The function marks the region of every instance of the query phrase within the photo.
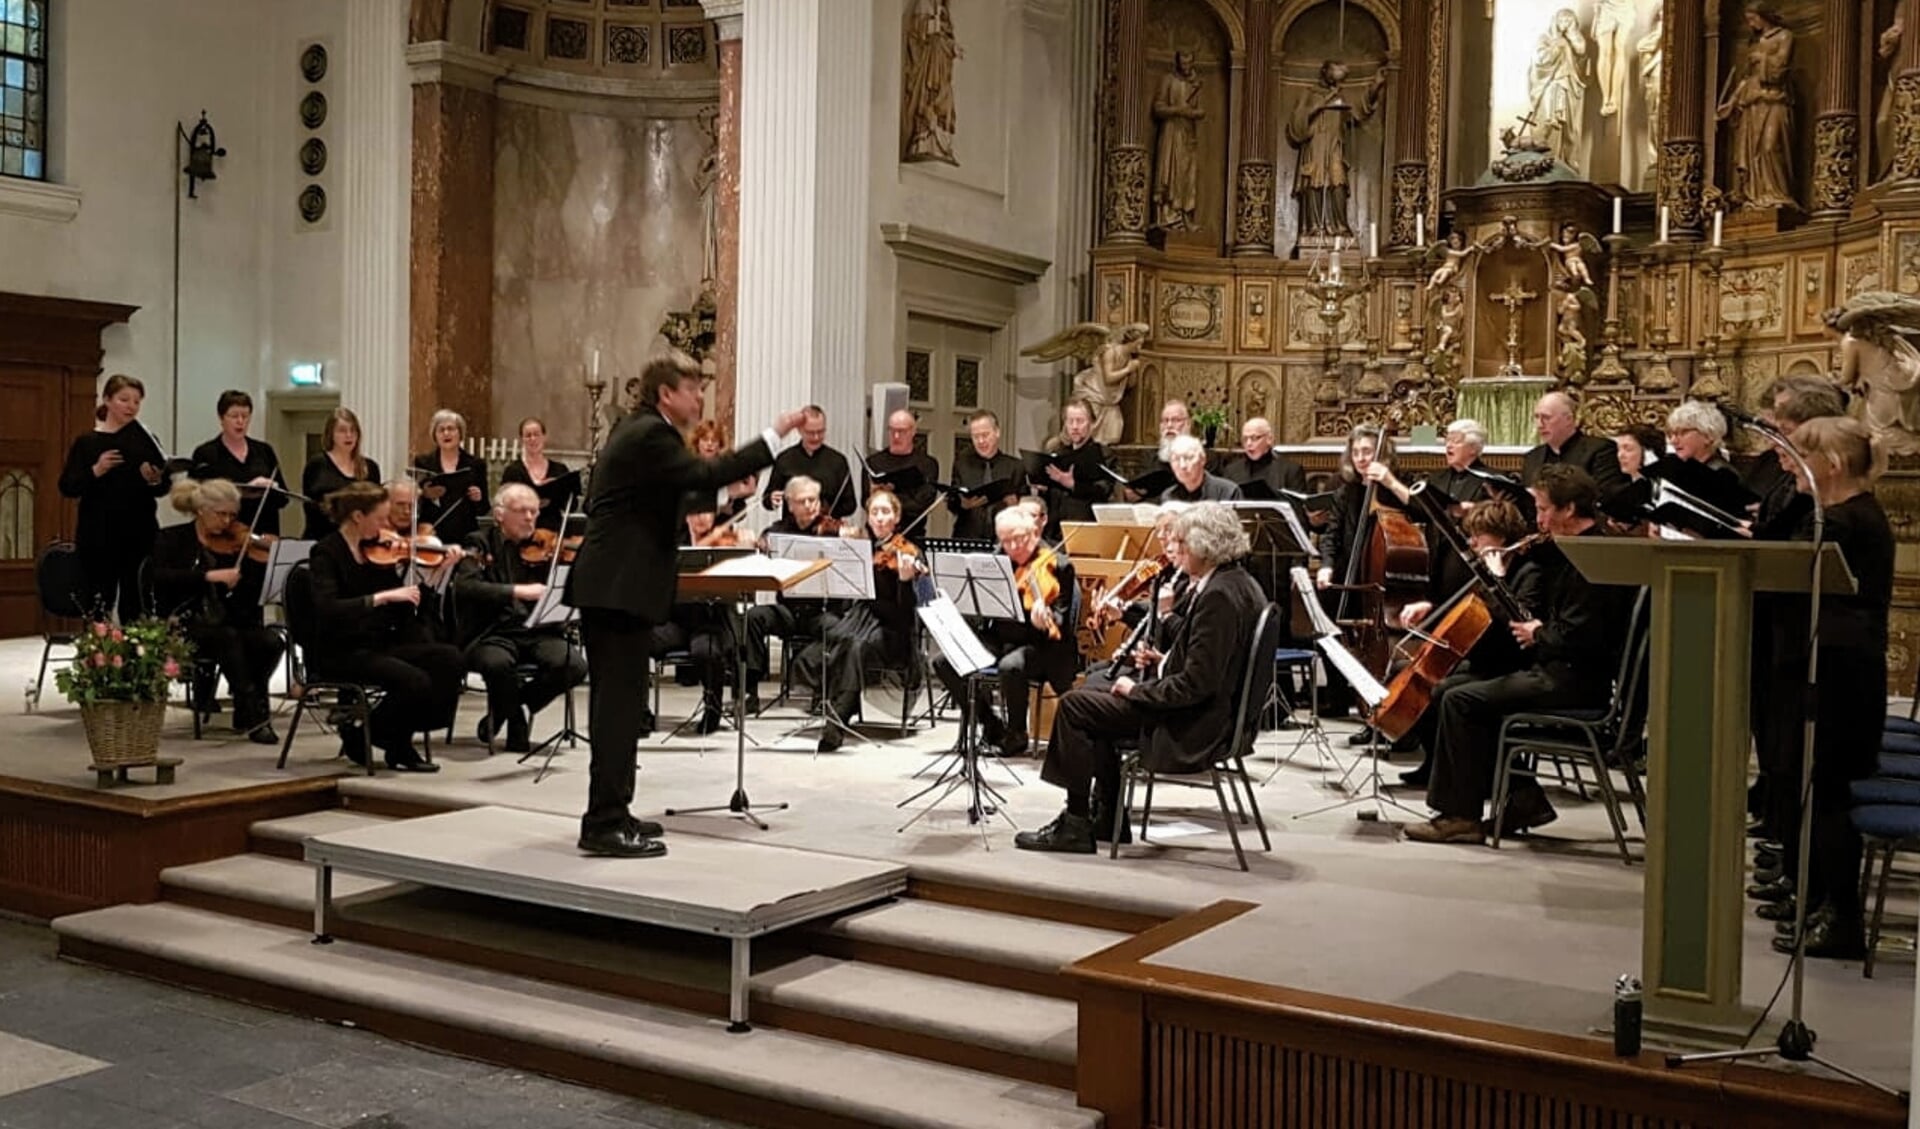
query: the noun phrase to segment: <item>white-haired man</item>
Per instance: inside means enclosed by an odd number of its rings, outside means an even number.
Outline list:
[[[487,689],[488,709],[479,726],[479,739],[486,743],[504,731],[506,751],[523,753],[530,748],[530,721],[542,708],[585,679],[588,670],[584,656],[570,645],[559,625],[531,628],[525,622],[546,589],[551,565],[529,565],[522,560],[521,549],[532,540],[540,512],[539,497],[529,485],[512,483],[502,486],[493,499],[494,525],[473,533],[453,587],[468,669],[481,675]],[[523,681],[522,668],[535,672]]]
[[[1169,463],[1176,479],[1162,494],[1160,500],[1193,503],[1204,501],[1234,501],[1243,498],[1241,488],[1234,482],[1208,472],[1206,465],[1206,451],[1202,441],[1188,434],[1173,439],[1169,445]]]
[[[1150,678],[1120,677],[1104,688],[1082,687],[1063,695],[1056,713],[1041,778],[1067,791],[1065,810],[1047,826],[1015,836],[1018,849],[1089,854],[1112,832],[1112,805],[1118,802],[1120,756],[1116,742],[1135,737],[1145,766],[1160,772],[1196,772],[1230,751],[1239,692],[1266,597],[1253,577],[1237,563],[1248,553],[1248,541],[1235,512],[1221,504],[1201,502],[1174,519],[1175,535],[1182,546],[1181,568],[1192,580],[1186,610],[1165,656]],[[1264,698],[1266,687],[1258,674],[1254,692]],[[1260,664],[1268,679],[1271,665]]]

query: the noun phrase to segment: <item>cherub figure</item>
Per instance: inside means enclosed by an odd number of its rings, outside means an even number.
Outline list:
[[[1465,307],[1463,294],[1458,286],[1449,286],[1441,292],[1436,318],[1437,335],[1432,355],[1428,363],[1433,364],[1441,357],[1452,358],[1460,346],[1459,336],[1464,323]]]
[[[1565,278],[1580,287],[1589,288],[1594,286],[1592,275],[1584,260],[1586,254],[1599,254],[1602,248],[1599,242],[1592,234],[1579,231],[1575,224],[1568,222],[1560,224],[1558,240],[1545,242],[1545,249],[1558,256],[1560,268]]]
[[[1864,399],[1863,417],[1875,439],[1890,455],[1920,454],[1920,351],[1913,342],[1920,337],[1920,299],[1898,293],[1871,291],[1857,295],[1829,317],[1831,326],[1841,333],[1839,384]]]
[[[1072,380],[1072,396],[1085,400],[1093,409],[1092,439],[1107,447],[1120,441],[1125,420],[1120,408],[1127,386],[1142,364],[1138,355],[1151,327],[1141,322],[1112,327],[1100,322],[1084,322],[1061,331],[1045,341],[1022,350],[1022,355],[1047,363],[1072,357],[1084,364]]]
[[[1430,293],[1437,292],[1453,283],[1460,275],[1465,267],[1466,260],[1479,249],[1468,245],[1464,233],[1456,229],[1450,232],[1444,242],[1433,245],[1426,253],[1426,261],[1430,263],[1439,260],[1429,277],[1427,287]]]
[[[1587,375],[1587,356],[1588,340],[1585,330],[1586,317],[1595,304],[1593,289],[1574,286],[1569,277],[1560,282],[1561,297],[1556,300],[1556,335],[1560,374],[1569,384],[1578,385],[1584,383]]]

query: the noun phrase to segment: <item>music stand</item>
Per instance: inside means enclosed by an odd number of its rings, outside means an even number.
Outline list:
[[[676,560],[676,575],[682,577],[701,572],[723,561],[757,555],[756,550],[747,546],[684,546],[678,546]],[[689,731],[697,725],[704,710],[689,714],[660,739],[663,744]],[[722,707],[717,715],[722,727],[732,727],[733,720]],[[736,626],[730,614],[723,619],[726,634],[731,640]],[[727,600],[709,599],[701,602],[711,605],[726,606]],[[761,744],[751,733],[747,733],[744,739],[758,748]],[[740,646],[737,640],[729,644],[729,648],[737,654]],[[696,747],[696,754],[704,757],[704,747]],[[682,590],[679,595],[684,598],[687,594]]]
[[[931,578],[940,594],[936,601],[943,599],[962,617],[970,616],[983,619],[1024,620],[1026,616],[1014,581],[1010,558],[997,553],[951,552],[932,558]],[[955,747],[914,774],[918,778],[937,768],[941,769],[933,785],[896,806],[903,806],[950,779],[956,770],[964,767],[966,750],[973,742],[974,702],[980,670],[995,664],[990,652],[986,663],[964,673],[958,665],[953,667],[965,680],[966,701],[960,704],[963,724]],[[1002,765],[1017,786],[1022,782],[1013,768],[1002,761]],[[931,635],[932,624],[922,618]],[[967,634],[979,642],[969,627]]]
[[[294,540],[280,539],[270,543],[259,603],[263,608],[283,604],[286,584],[292,570],[300,563],[307,560],[316,542],[312,540]]]
[[[1333,751],[1331,741],[1319,712],[1318,690],[1321,659],[1316,659],[1309,669],[1310,720],[1298,735],[1290,752],[1276,760],[1272,771],[1263,783],[1271,782],[1283,766],[1292,762],[1305,744],[1311,741],[1315,749],[1318,768],[1324,772],[1329,761],[1338,766],[1340,762]],[[1294,588],[1309,617],[1315,638],[1339,636],[1340,631],[1321,604],[1311,575],[1305,567],[1296,565],[1289,574]]]
[[[996,659],[967,624],[953,598],[944,593],[915,612],[945,661],[966,680],[959,739],[947,765],[934,782],[898,803],[895,808],[905,808],[945,784],[940,794],[896,830],[900,834],[940,806],[953,793],[965,787],[968,795],[967,818],[969,825],[979,827],[983,845],[990,849],[985,822],[1005,806],[1005,798],[981,775],[976,727],[977,699],[974,680],[992,668]]]
[[[722,812],[766,830],[769,826],[756,816],[744,784],[746,740],[745,725],[745,703],[746,697],[745,614],[760,591],[779,593],[829,566],[825,560],[806,562],[776,560],[755,556],[745,556],[721,562],[706,570],[679,579],[680,592],[695,599],[729,600],[734,611],[735,667],[736,789],[725,804],[666,810],[667,815],[700,814]],[[759,804],[762,810],[786,810],[787,803]]]
[[[801,561],[824,560],[828,567],[794,584],[785,594],[792,598],[874,601],[875,591],[871,541],[840,537],[789,536],[768,538],[771,554],[775,559]],[[834,727],[856,740],[865,741],[864,736],[834,714],[831,703],[831,657],[828,652],[827,623],[824,613],[820,620],[821,670],[815,701],[823,727]],[[810,717],[778,738],[784,740],[805,731],[812,722]]]
[[[1384,793],[1381,777],[1378,733],[1376,728],[1370,739],[1366,757],[1369,767],[1364,788],[1335,803],[1313,810],[1295,814],[1292,818],[1306,818],[1358,804],[1372,803],[1374,810],[1358,812],[1356,817],[1363,821],[1387,823],[1383,816],[1388,805],[1420,820],[1421,815]],[[1343,674],[1370,713],[1387,698],[1387,688],[1334,635],[1323,635],[1315,639],[1315,644],[1333,666]]]
[[[565,601],[565,591],[571,564],[556,562],[552,566],[546,589],[526,619],[524,626],[531,630],[557,625],[561,627],[567,649],[566,662],[569,669],[574,654],[577,610]],[[534,784],[540,782],[547,773],[562,741],[572,750],[585,735],[577,732],[573,685],[567,684],[563,697],[563,723],[559,730],[521,756],[516,763],[523,764],[533,757],[544,753],[545,761],[534,777]],[[497,731],[489,735],[497,740],[501,734]]]

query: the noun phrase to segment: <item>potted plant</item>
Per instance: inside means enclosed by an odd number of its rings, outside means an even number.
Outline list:
[[[1227,412],[1224,403],[1200,408],[1193,413],[1192,419],[1195,426],[1200,428],[1205,446],[1210,449],[1215,447],[1220,433],[1225,427],[1227,420]]]
[[[80,707],[95,766],[148,764],[155,759],[171,681],[181,678],[192,648],[174,622],[146,617],[122,628],[102,620],[88,622],[76,641],[73,663],[56,673],[57,686],[67,699]]]

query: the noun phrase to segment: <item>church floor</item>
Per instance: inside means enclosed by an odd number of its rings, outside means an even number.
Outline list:
[[[0,1127],[7,1129],[85,1129],[116,1125],[155,1129],[576,1129],[734,1129],[726,1123],[628,1098],[399,1044],[367,1032],[314,1022],[55,959],[52,933],[46,928],[0,919]]]

